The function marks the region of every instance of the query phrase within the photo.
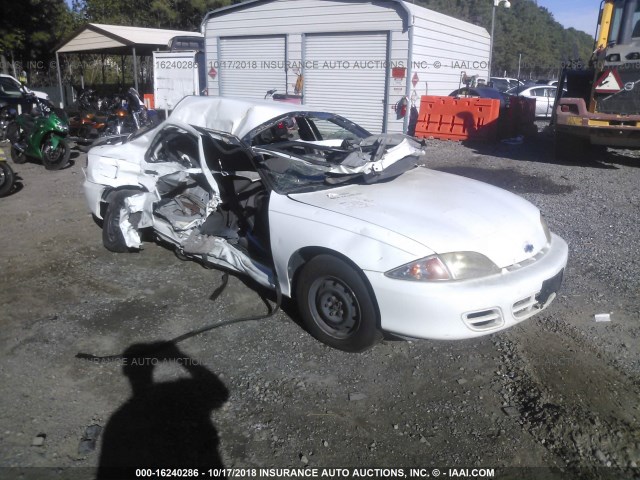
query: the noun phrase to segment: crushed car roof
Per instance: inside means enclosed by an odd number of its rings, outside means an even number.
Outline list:
[[[304,108],[304,106],[268,101],[249,100],[224,97],[188,96],[183,99],[175,108],[170,116],[170,120],[183,122],[192,125],[231,134],[241,138],[258,126],[276,117],[292,112],[299,112],[316,111]]]

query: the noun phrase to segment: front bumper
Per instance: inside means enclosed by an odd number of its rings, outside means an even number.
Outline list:
[[[568,260],[568,246],[562,238],[552,234],[552,238],[547,250],[535,262],[488,278],[454,282],[420,282],[392,279],[379,272],[364,271],[375,293],[381,316],[381,328],[385,331],[403,336],[427,339],[462,339],[476,337],[496,332],[514,325],[544,310],[552,301],[562,279],[562,273]]]
[[[588,111],[584,99],[568,98],[562,98],[557,108],[556,131],[589,140],[591,144],[622,148],[627,147],[636,148],[640,147],[640,115],[628,115],[604,113],[593,113]]]

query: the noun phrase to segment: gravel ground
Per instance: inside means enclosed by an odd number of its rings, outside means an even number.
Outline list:
[[[185,341],[154,368],[152,385],[150,367],[134,374],[119,361],[99,363],[74,358],[79,351],[103,355],[173,337],[208,323],[266,311],[258,292],[236,277],[214,302],[209,297],[222,281],[220,272],[178,260],[169,249],[149,242],[139,254],[113,254],[102,248],[101,233],[88,212],[81,187],[85,155],[75,152],[72,167],[54,173],[37,164],[12,165],[20,178],[19,190],[0,201],[0,221],[3,225],[0,333],[0,478],[56,473],[53,478],[92,478],[96,467],[133,458],[139,467],[154,467],[167,458],[189,469],[203,452],[215,463],[228,468],[359,468],[368,467],[457,468],[495,468],[496,478],[640,478],[640,242],[640,154],[612,149],[592,158],[555,162],[549,135],[541,133],[519,145],[472,145],[430,140],[425,163],[433,168],[474,178],[514,191],[540,207],[552,230],[567,240],[571,251],[563,289],[552,306],[537,317],[500,334],[467,341],[385,341],[363,354],[348,354],[323,346],[304,331],[289,301],[273,318],[228,326]],[[594,314],[611,313],[611,322],[595,322]]]

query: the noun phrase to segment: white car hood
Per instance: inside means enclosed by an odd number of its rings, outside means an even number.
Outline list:
[[[105,157],[119,159],[125,159],[130,162],[138,164],[142,161],[144,153],[148,148],[154,135],[158,132],[154,129],[145,133],[130,141],[126,142],[122,141],[114,144],[99,145],[90,149],[88,153]],[[123,140],[127,137],[123,135]]]
[[[436,253],[463,251],[475,251],[485,255],[501,268],[520,262],[536,254],[546,245],[547,239],[541,224],[539,210],[527,201],[506,191],[481,182],[454,175],[419,167],[404,174],[392,181],[368,185],[351,185],[321,191],[289,195],[294,200],[382,227],[421,243]]]

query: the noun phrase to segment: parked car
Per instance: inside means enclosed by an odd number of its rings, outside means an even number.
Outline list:
[[[508,91],[508,94],[518,95],[533,98],[536,100],[536,109],[535,113],[536,117],[550,117],[552,113],[555,99],[558,87],[546,85],[536,85],[525,88],[515,88]]]
[[[26,94],[32,93],[36,96],[45,100],[49,100],[49,96],[44,92],[32,90],[23,85],[16,79],[10,75],[4,74],[0,74],[0,100],[4,100],[14,104],[13,100],[21,98]]]
[[[475,98],[488,98],[500,100],[500,111],[509,106],[509,95],[506,93],[491,87],[485,86],[480,86],[478,87],[464,87],[456,90],[450,93],[449,96],[460,98],[466,98],[470,97]]]
[[[490,79],[492,86],[500,91],[504,92],[512,88],[522,85],[522,82],[514,78],[506,77],[491,77]]]
[[[7,129],[10,124],[20,112],[29,112],[35,105],[34,96],[46,100],[50,99],[46,93],[37,91],[32,91],[25,87],[16,79],[10,75],[0,74],[0,141],[6,140]]]
[[[502,92],[506,91],[512,87],[506,79],[492,78],[490,80],[489,86],[498,90]]]
[[[566,242],[550,232],[537,208],[519,196],[480,182],[419,166],[425,151],[423,145],[404,135],[375,135],[337,114],[307,110],[301,105],[211,97],[185,97],[164,123],[120,144],[95,147],[89,151],[84,190],[91,212],[103,221],[103,243],[107,249],[118,252],[141,249],[143,230],[173,247],[182,259],[189,258],[244,275],[297,301],[301,317],[311,334],[326,344],[347,351],[360,351],[374,344],[384,332],[413,338],[460,339],[494,333],[523,321],[548,307],[560,286],[569,251]]]

